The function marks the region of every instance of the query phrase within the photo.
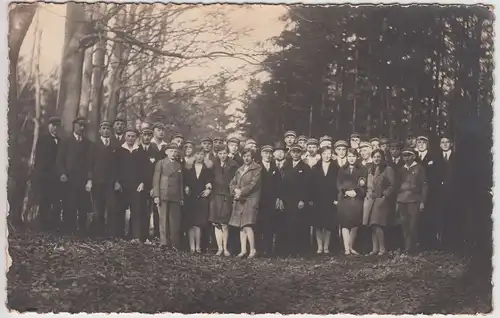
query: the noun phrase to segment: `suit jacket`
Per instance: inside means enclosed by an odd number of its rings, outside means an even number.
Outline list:
[[[160,161],[162,157],[158,151],[154,144],[150,144],[146,151],[141,143],[138,150],[139,154],[138,153],[139,159],[139,165],[137,168],[141,170],[143,175],[144,185],[145,190],[149,193],[152,188],[153,184],[153,177],[155,169],[156,163]]]
[[[188,169],[184,169],[184,177],[185,187],[189,187],[190,193],[188,197],[193,200],[197,199],[200,195],[206,188],[208,184],[212,185],[213,181],[213,170],[208,168],[202,163],[202,168],[199,177],[196,176],[196,171],[194,167],[194,162],[192,167]]]
[[[114,148],[116,149],[122,146],[125,142],[125,135],[124,133],[119,141],[114,134],[110,137],[110,145]]]
[[[111,137],[110,140],[110,144],[107,148],[100,137],[96,142],[92,144],[90,154],[90,167],[89,169],[92,181],[95,183],[106,183],[113,182],[116,176],[117,155],[116,148],[112,147]]]
[[[428,183],[430,190],[430,191],[435,192],[435,190],[437,183],[436,176],[435,159],[433,153],[432,155],[428,149],[428,151],[426,155],[422,160],[418,154],[418,150],[417,153],[416,162],[422,165],[425,169]]]
[[[56,180],[60,179],[57,173],[57,167],[56,163],[59,147],[62,140],[58,137],[52,137],[49,133],[45,133],[39,137],[37,142],[36,151],[35,172],[39,180],[46,180],[51,179]]]
[[[399,180],[398,181],[399,188],[397,192],[397,202],[408,203],[418,203],[425,202],[427,198],[428,187],[427,183],[427,179],[426,175],[425,170],[421,165],[417,163],[409,168],[404,167],[400,167],[397,175]]]
[[[142,167],[144,163],[141,159],[140,149],[138,145],[134,145],[131,152],[128,149],[125,143],[122,146],[116,149],[116,155],[117,159],[116,166],[116,173],[115,180],[117,181],[126,189],[132,190],[137,188],[141,183],[145,183],[144,172]],[[143,185],[146,187],[146,184]]]
[[[213,172],[214,174],[213,189],[212,191],[213,195],[220,195],[231,196],[229,185],[239,167],[237,163],[233,160],[229,158],[228,159],[223,169],[220,161],[217,157],[213,163]]]
[[[178,161],[172,161],[168,158],[164,158],[156,163],[153,179],[153,197],[159,197],[161,201],[179,202],[184,200],[184,184],[182,166]]]
[[[285,209],[296,209],[299,201],[303,201],[305,204],[308,199],[309,195],[310,170],[309,166],[300,160],[294,168],[292,161],[286,161],[283,169],[282,194],[283,192],[282,198],[285,204]]]
[[[233,158],[229,157],[232,159],[240,166],[243,165],[243,161],[242,157],[238,154],[235,154]]]
[[[261,210],[271,209],[274,210],[276,205],[276,201],[280,196],[281,181],[282,181],[280,172],[274,161],[272,161],[269,166],[269,170],[266,169],[263,163],[260,163],[261,167],[261,191],[260,204]]]
[[[84,136],[81,141],[77,141],[73,133],[69,137],[61,141],[56,162],[58,175],[60,176],[64,173],[67,177],[69,182],[76,182],[77,184],[84,185],[87,181],[91,179],[91,173],[89,169],[90,165],[90,156],[91,142],[87,139]]]
[[[339,168],[334,161],[330,161],[326,176],[325,176],[322,165],[324,161],[320,160],[311,168],[311,175],[310,198],[314,203],[314,208],[322,211],[327,210],[331,210],[333,206],[333,202],[338,200],[337,177]]]

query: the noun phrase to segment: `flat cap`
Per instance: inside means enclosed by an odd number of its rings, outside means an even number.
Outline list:
[[[297,139],[297,141],[306,141],[307,143],[308,138],[304,135],[300,135]]]
[[[417,140],[423,140],[428,141],[428,137],[426,136],[421,135],[417,137]]]
[[[270,145],[265,145],[261,148],[261,152],[272,152],[274,151],[272,146]]]
[[[408,148],[404,148],[402,152],[404,154],[402,155],[407,154],[411,154],[415,156],[416,156],[416,151],[414,149]]]
[[[81,116],[76,117],[73,121],[73,125],[75,123],[83,124],[86,124],[87,122],[86,118]]]
[[[351,140],[353,138],[360,138],[361,136],[359,133],[355,132],[351,134],[350,136]]]
[[[212,143],[213,142],[211,138],[207,136],[206,136],[202,138],[201,141],[202,142],[208,142]]]
[[[121,117],[118,117],[114,119],[113,123],[117,122],[121,122],[126,123],[126,122],[125,118]]]
[[[303,149],[302,147],[297,144],[293,144],[290,148],[290,151],[302,151]]]
[[[223,144],[220,144],[216,146],[215,149],[216,154],[217,152],[224,151],[224,150],[227,151],[227,146]]]
[[[380,144],[389,144],[389,139],[387,138],[380,138]]]
[[[399,141],[394,141],[390,143],[390,147],[393,148],[399,148],[399,149],[403,148],[403,143]]]
[[[157,122],[153,124],[152,127],[154,129],[159,129],[163,130],[165,129],[165,125],[163,123]]]
[[[247,141],[246,139],[245,146],[247,146],[251,144],[255,145],[257,144],[255,140],[251,139],[248,139]]]
[[[335,141],[334,148],[342,147],[346,147],[346,148],[348,147],[348,143],[346,141],[342,140],[338,140],[336,143]]]
[[[111,127],[112,125],[113,124],[109,121],[106,120],[102,121],[101,120],[100,127]]]
[[[53,116],[48,119],[48,123],[51,124],[60,125],[62,122],[61,118]]]
[[[179,138],[184,139],[184,136],[180,133],[175,133],[174,135],[173,133],[172,139]]]
[[[284,137],[292,136],[295,137],[297,136],[295,131],[291,130],[289,130],[285,132]]]
[[[141,130],[141,134],[153,134],[153,130],[151,128],[147,127],[143,127]]]
[[[322,143],[324,141],[328,141],[332,142],[334,140],[329,136],[326,135],[321,137],[320,138],[319,142]]]
[[[191,140],[187,140],[185,141],[184,142],[184,146],[189,145],[187,144],[191,145],[195,145],[194,144]]]
[[[239,139],[235,137],[232,137],[228,139],[227,142],[228,143],[235,143],[239,144],[240,142],[240,140]]]
[[[316,145],[316,147],[319,143],[317,139],[313,138],[310,138],[308,139],[306,144],[309,145]]]
[[[225,140],[221,137],[217,136],[211,139],[214,141],[223,141]]]
[[[376,141],[380,142],[380,139],[377,137],[372,138],[370,139],[370,143],[374,141]]]
[[[169,143],[165,146],[164,151],[166,150],[173,149],[179,149],[179,145],[175,143]]]
[[[127,127],[124,132],[126,133],[129,132],[135,132],[133,133],[137,134],[139,133],[137,129],[133,127]]]
[[[370,143],[365,141],[361,141],[363,142],[360,142],[358,149],[359,147],[359,149],[367,147],[371,147]]]

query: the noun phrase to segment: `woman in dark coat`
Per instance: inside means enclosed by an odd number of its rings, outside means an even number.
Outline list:
[[[357,255],[360,254],[352,248],[356,239],[358,228],[362,223],[364,195],[365,197],[366,178],[367,170],[357,162],[357,149],[350,148],[347,154],[347,165],[339,169],[337,180],[337,187],[339,191],[338,208],[338,216],[343,238],[345,252],[346,256],[352,254]]]
[[[376,149],[372,153],[373,166],[368,173],[367,180],[367,194],[365,198],[363,209],[363,225],[372,227],[372,250],[368,255],[383,255],[385,252],[385,245],[383,227],[386,226],[390,210],[389,199],[395,190],[395,174],[393,168],[386,164],[384,152],[380,149]]]
[[[212,189],[213,175],[213,171],[205,166],[204,161],[204,155],[203,148],[200,147],[195,150],[194,157],[195,160],[191,168],[184,170],[185,192],[186,196],[184,220],[184,224],[188,231],[190,251],[200,253],[201,251],[201,229],[205,228],[208,222],[209,204],[209,196]]]
[[[259,204],[260,200],[261,178],[261,166],[254,161],[255,151],[247,147],[242,153],[243,165],[236,171],[235,175],[230,184],[230,188],[231,192],[234,196],[234,203],[229,225],[236,227],[240,229],[240,237],[241,251],[237,257],[244,257],[247,253],[247,240],[250,247],[250,252],[247,258],[252,258],[256,256],[255,237],[253,227],[256,223]]]
[[[311,184],[313,207],[313,225],[316,231],[317,250],[317,254],[329,253],[329,248],[332,230],[336,234],[337,226],[337,220],[336,216],[337,210],[337,199],[338,195],[337,186],[337,177],[338,167],[332,160],[332,149],[329,147],[324,147],[320,149],[321,160],[313,166],[311,174]]]
[[[232,210],[233,198],[230,190],[229,185],[235,174],[238,168],[238,164],[233,160],[228,157],[228,151],[227,146],[222,144],[216,147],[217,158],[213,159],[213,173],[214,175],[212,187],[212,195],[210,199],[209,217],[209,221],[214,224],[214,231],[218,249],[216,255],[221,255],[230,256],[230,253],[227,247],[228,239],[228,224]]]

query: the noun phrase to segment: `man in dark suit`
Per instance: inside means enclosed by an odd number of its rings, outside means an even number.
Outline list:
[[[96,213],[93,219],[91,230],[92,234],[97,236],[101,236],[105,235],[106,215],[107,210],[109,214],[115,207],[115,198],[114,187],[115,169],[117,164],[116,149],[112,147],[112,129],[110,121],[101,122],[99,131],[100,137],[91,147],[90,165],[92,196],[93,207]]]
[[[82,117],[78,117],[73,122],[73,133],[67,138],[62,140],[57,157],[57,168],[60,180],[63,184],[63,220],[64,230],[71,234],[78,229],[81,234],[86,233],[87,214],[90,209],[90,202],[89,193],[91,190],[91,174],[89,170],[90,164],[90,155],[91,143],[84,135],[86,124],[86,119]]]
[[[300,159],[302,148],[296,144],[291,146],[290,151],[291,160],[285,162],[283,169],[282,194],[282,198],[285,212],[281,221],[282,231],[280,239],[280,254],[289,255],[297,255],[301,253],[305,253],[306,249],[309,245],[307,238],[309,231],[309,226],[306,221],[305,206],[308,200],[310,167]]]
[[[239,149],[240,141],[238,138],[234,137],[227,139],[227,144],[229,151],[229,155],[228,153],[229,158],[230,158],[237,162],[239,166],[243,165],[243,160],[239,153]]]
[[[155,146],[151,142],[153,135],[153,130],[149,128],[145,128],[141,130],[141,143],[139,147],[140,161],[139,169],[143,169],[144,179],[144,191],[140,194],[141,208],[141,215],[145,217],[143,222],[144,228],[142,232],[143,236],[142,240],[147,240],[149,236],[149,228],[151,217],[153,217],[154,231],[153,237],[155,236],[159,236],[159,217],[157,208],[153,203],[152,196],[153,192],[152,188],[153,184],[153,177],[156,163],[161,159],[159,152]]]
[[[262,146],[261,153],[262,161],[260,164],[262,168],[261,173],[261,194],[257,222],[259,250],[262,251],[263,255],[269,255],[273,254],[273,241],[277,226],[278,211],[282,211],[284,207],[282,202],[279,198],[279,192],[281,185],[281,176],[280,171],[272,160],[273,148],[269,145]]]
[[[389,249],[393,250],[398,249],[404,249],[401,221],[396,210],[396,202],[397,190],[395,193],[389,200],[390,210],[388,225],[386,229],[387,239],[386,241]],[[399,180],[398,174],[401,167],[403,167],[405,163],[402,157],[402,152],[403,144],[398,141],[394,141],[389,144],[389,156],[387,157],[387,161],[388,165],[392,167],[396,175],[395,180]],[[396,185],[396,190],[400,187]]]
[[[125,141],[125,136],[124,132],[127,124],[125,119],[119,117],[114,120],[113,125],[113,134],[111,138],[112,146],[115,148],[120,147]]]
[[[60,222],[61,206],[61,189],[59,177],[57,170],[56,162],[58,150],[61,140],[58,135],[58,131],[61,124],[61,119],[56,117],[51,117],[48,122],[48,128],[46,132],[40,136],[37,142],[35,158],[35,183],[40,196],[39,207],[39,211],[42,221],[42,227],[46,230],[57,230]]]

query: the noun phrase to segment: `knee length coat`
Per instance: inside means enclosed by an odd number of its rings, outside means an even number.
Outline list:
[[[348,229],[359,226],[362,224],[364,198],[366,193],[366,185],[367,171],[363,165],[358,165],[353,168],[352,173],[348,165],[340,168],[337,177],[337,187],[339,192],[338,201],[338,215],[340,226]],[[353,198],[346,196],[345,193],[350,190],[354,190],[357,195]]]
[[[229,225],[236,227],[242,227],[256,224],[260,198],[261,190],[261,172],[262,168],[259,164],[252,162],[245,171],[245,166],[241,166],[236,172],[235,175],[230,184],[230,190],[233,194],[235,189],[241,189],[241,194],[239,200],[234,201]]]
[[[212,192],[210,196],[209,221],[213,223],[227,224],[231,216],[233,198],[230,190],[229,185],[238,168],[238,164],[232,159],[228,158],[223,168],[221,167],[221,163],[219,159],[215,158],[212,165],[213,175]]]
[[[387,223],[390,211],[390,199],[395,189],[395,173],[392,167],[386,166],[382,172],[374,167],[368,172],[367,181],[367,194],[365,198],[363,209],[363,225],[376,225],[385,226]]]
[[[311,169],[311,198],[313,202],[312,210],[313,218],[312,223],[315,228],[333,230],[337,224],[337,206],[333,203],[338,200],[337,180],[337,176],[339,168],[335,161],[330,161],[326,176],[323,170],[323,161],[319,160]]]

